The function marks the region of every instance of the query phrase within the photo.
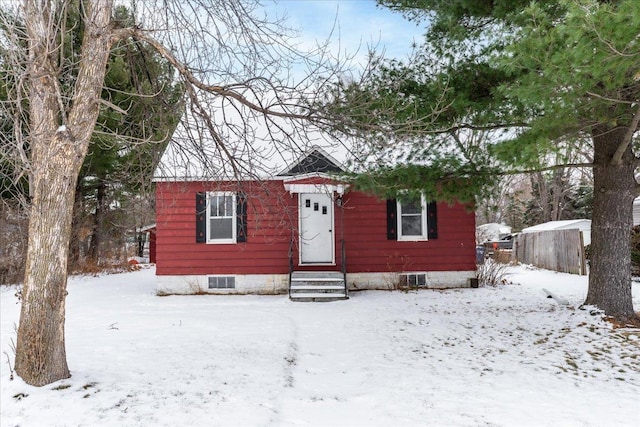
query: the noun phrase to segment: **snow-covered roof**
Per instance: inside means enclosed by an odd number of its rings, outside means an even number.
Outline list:
[[[476,234],[481,241],[490,240],[498,240],[506,234],[511,234],[511,228],[507,225],[494,222],[489,223],[480,225],[476,227]]]
[[[199,117],[197,112],[188,111],[184,113],[154,173],[154,181],[236,180],[241,179],[263,179],[281,175],[315,150],[323,157],[342,167],[352,155],[349,145],[306,123],[296,123],[283,118],[261,116],[227,100],[219,100],[211,107],[207,118]]]
[[[556,230],[577,229],[582,231],[583,237],[584,245],[589,245],[591,241],[591,220],[587,219],[575,219],[571,220],[551,221],[522,229],[522,233],[530,233],[544,231]]]
[[[440,141],[439,150],[432,150],[431,145],[415,144],[410,141],[381,141],[372,149],[370,141],[365,142],[343,138],[339,139],[303,120],[297,122],[275,116],[267,116],[256,112],[232,99],[216,99],[207,101],[206,111],[193,107],[184,113],[154,173],[154,181],[176,181],[262,179],[280,176],[286,173],[313,149],[317,149],[324,156],[344,170],[352,171],[405,164],[429,164],[432,160],[429,153],[455,152],[455,145],[444,139]]]
[[[572,220],[566,220],[552,221],[548,222],[525,228],[521,231],[524,233],[553,230],[570,229],[591,230],[591,220],[587,219],[574,219]]]

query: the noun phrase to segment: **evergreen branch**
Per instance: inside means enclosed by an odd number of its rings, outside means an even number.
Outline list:
[[[618,56],[623,57],[633,57],[637,56],[637,52],[630,53],[626,53],[616,48],[614,44],[610,41],[605,39],[601,34],[601,33],[594,24],[593,22],[590,22],[590,28],[596,35],[598,40],[607,47],[608,47],[611,52]]]
[[[637,101],[629,101],[615,98],[609,97],[595,93],[596,92],[587,91],[586,94],[593,97],[609,102],[615,103],[632,105],[632,104]]]
[[[524,174],[529,174],[539,172],[544,172],[548,171],[559,170],[569,168],[591,168],[595,166],[592,162],[586,163],[575,163],[559,164],[538,168],[527,169],[519,170],[515,170],[501,171],[493,174],[499,176],[506,176]]]
[[[446,133],[455,132],[461,130],[465,130],[486,131],[504,129],[517,127],[530,127],[530,124],[523,122],[515,122],[513,123],[500,123],[485,125],[476,125],[469,123],[464,123],[450,127],[445,129],[438,130],[431,133]]]

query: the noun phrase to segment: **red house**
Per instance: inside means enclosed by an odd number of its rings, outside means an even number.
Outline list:
[[[277,175],[259,180],[217,180],[156,178],[157,198],[156,263],[159,294],[190,293],[245,293],[266,294],[289,293],[292,299],[346,298],[349,290],[370,289],[391,289],[402,286],[433,288],[468,287],[475,276],[475,218],[466,205],[435,203],[424,200],[382,200],[374,195],[354,191],[332,177],[343,170],[339,162],[317,146]]]

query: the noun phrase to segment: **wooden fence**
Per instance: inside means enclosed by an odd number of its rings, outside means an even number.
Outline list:
[[[529,233],[522,233],[517,236],[514,246],[513,255],[518,262],[525,264],[530,264],[542,268],[562,272],[586,275],[586,261],[582,233],[576,229],[570,230],[558,230]]]

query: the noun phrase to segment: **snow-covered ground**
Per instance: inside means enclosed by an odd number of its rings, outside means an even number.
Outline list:
[[[0,371],[1,427],[62,426],[543,426],[640,426],[640,330],[615,330],[598,316],[577,308],[586,295],[586,278],[514,266],[510,277],[515,284],[492,288],[439,291],[399,292],[372,291],[353,293],[351,300],[326,303],[292,303],[284,296],[181,296],[159,297],[154,294],[154,269],[97,277],[71,278],[67,303],[66,342],[71,378],[40,388],[29,387],[18,378],[10,381],[10,368],[3,353]],[[1,289],[1,350],[13,357],[10,349],[19,312],[15,289]],[[543,287],[570,301],[571,307],[561,306],[543,294]],[[640,310],[640,284],[634,284],[634,304]]]

